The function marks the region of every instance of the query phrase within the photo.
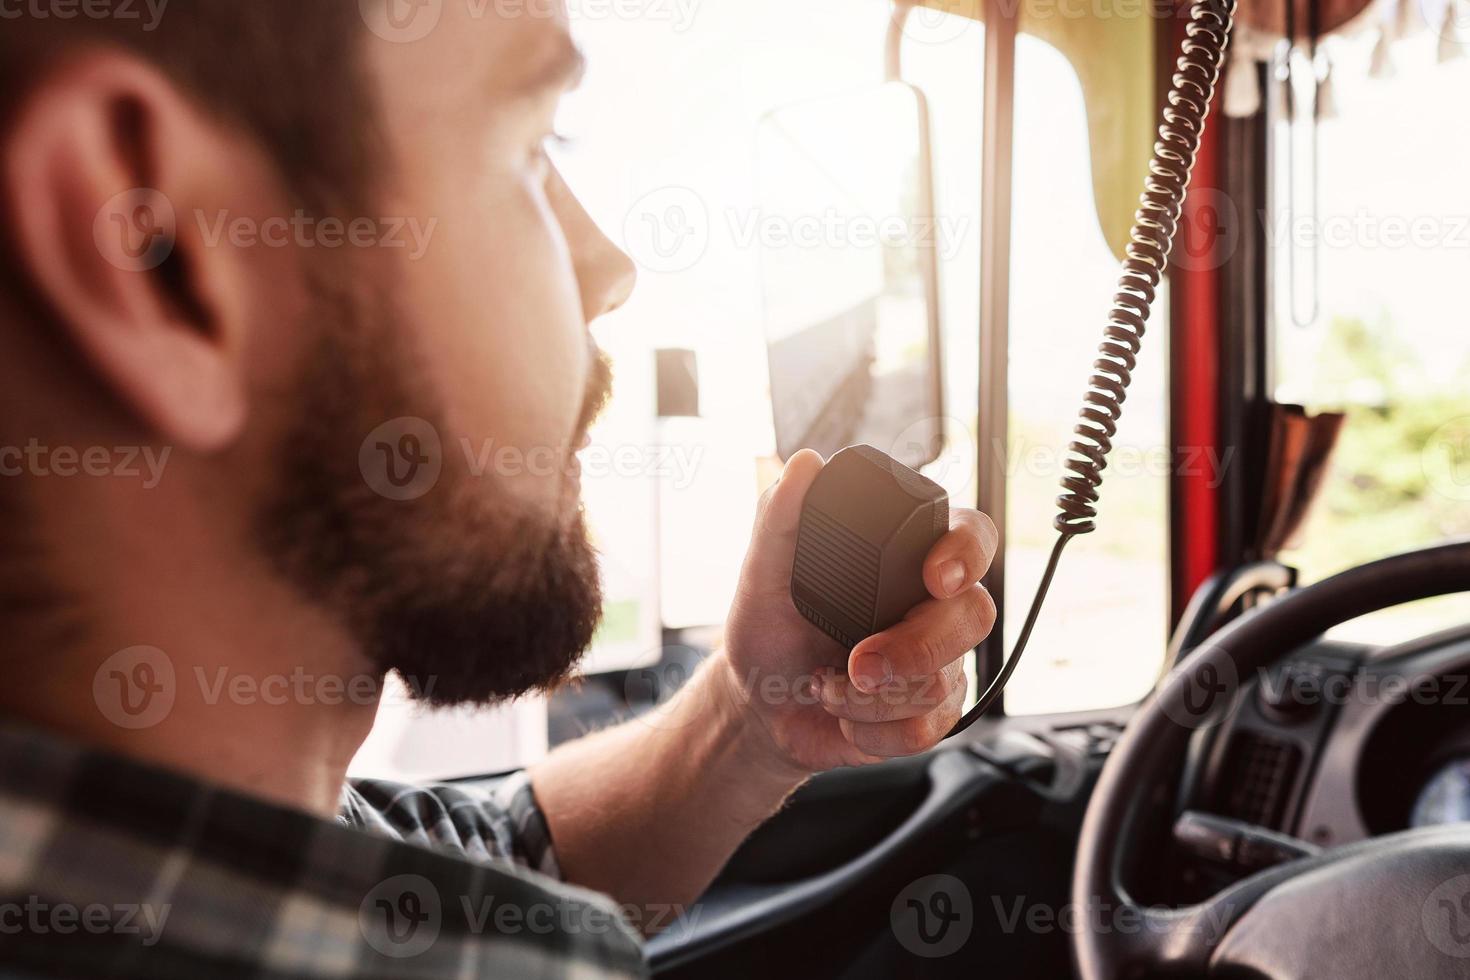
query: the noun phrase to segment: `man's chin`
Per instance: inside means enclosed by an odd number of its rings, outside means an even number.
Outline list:
[[[265,540],[278,568],[305,598],[345,625],[378,670],[399,672],[420,701],[435,707],[486,705],[553,686],[565,679],[590,644],[601,613],[601,593],[596,556],[587,535],[578,479],[569,473],[564,485],[566,499],[552,511],[516,502],[509,494],[484,496],[482,486],[444,480],[425,497],[407,504],[359,490],[348,475],[325,472],[322,454],[295,460],[291,492],[264,516]]]
[[[538,690],[549,690],[567,678],[590,645],[601,614],[601,592],[595,558],[579,514],[571,527],[554,535],[552,543],[533,555],[512,546],[493,559],[489,550],[434,566],[459,569],[453,576],[429,575],[430,589],[404,590],[393,605],[384,608],[373,626],[375,662],[408,678],[420,701],[435,707],[488,705]],[[521,540],[535,540],[534,535],[521,535]]]

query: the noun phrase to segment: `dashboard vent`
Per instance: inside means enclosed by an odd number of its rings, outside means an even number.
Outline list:
[[[1224,815],[1272,829],[1280,830],[1288,801],[1301,762],[1302,752],[1297,746],[1269,736],[1250,732],[1239,732],[1232,739],[1224,770],[1220,805]]]

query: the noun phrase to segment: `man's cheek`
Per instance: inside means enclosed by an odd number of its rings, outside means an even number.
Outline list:
[[[493,479],[505,489],[529,499],[549,497],[565,480],[585,401],[591,354],[577,283],[566,243],[544,198],[524,182],[502,173],[494,182],[488,178],[439,223],[425,261],[414,264],[415,291],[435,318],[422,323],[435,348],[425,353],[434,363],[448,415],[461,421],[447,448],[472,477]]]
[[[454,415],[463,420],[453,442],[468,476],[491,481],[527,499],[546,495],[564,480],[573,448],[572,441],[582,397],[571,387],[572,371],[550,369],[548,352],[527,357],[533,339],[528,335],[523,344],[506,343],[505,350],[516,352],[487,365],[479,377],[455,397]]]

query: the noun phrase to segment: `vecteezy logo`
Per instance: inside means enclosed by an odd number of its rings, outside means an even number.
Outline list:
[[[443,456],[440,437],[433,425],[421,418],[403,417],[385,423],[371,432],[361,445],[359,456],[360,471],[368,485],[373,491],[390,500],[409,501],[423,496],[435,486],[442,472]]]
[[[947,935],[951,926],[962,917],[953,911],[952,900],[947,892],[937,892],[929,896],[927,905],[918,898],[909,898],[906,902],[907,907],[915,912],[919,938],[927,945],[933,945],[942,942]],[[933,915],[932,928],[930,918],[931,911]]]
[[[906,950],[920,957],[937,958],[950,955],[962,948],[969,938],[974,924],[973,905],[969,891],[961,880],[951,875],[931,875],[913,882],[899,893],[890,907],[890,924],[896,939]]]
[[[1174,266],[1191,271],[1209,271],[1223,266],[1233,255],[1238,245],[1241,231],[1238,212],[1232,199],[1220,190],[1196,187],[1191,190],[1179,220],[1179,231],[1169,260]]]
[[[1425,936],[1437,949],[1449,956],[1457,958],[1470,958],[1470,875],[1460,875],[1446,881],[1434,889],[1425,900],[1421,909],[1421,920]]]
[[[928,417],[909,424],[890,443],[889,455],[903,464],[916,468],[922,463],[927,477],[945,486],[953,498],[968,489],[976,472],[975,440],[968,425],[959,419],[951,417]]]
[[[1419,9],[1428,27],[1441,38],[1441,59],[1456,46],[1470,45],[1470,4],[1463,0],[1419,0]]]
[[[1452,420],[1435,431],[1427,441],[1422,452],[1422,464],[1426,480],[1436,492],[1449,499],[1464,502],[1470,502],[1470,416],[1463,416]]]
[[[962,36],[973,24],[965,15],[966,10],[974,10],[975,4],[970,0],[927,0],[921,4],[904,3],[895,5],[893,17],[903,17],[903,32],[910,39],[918,43],[935,45],[950,42]]]
[[[410,43],[427,37],[438,25],[443,11],[443,0],[359,0],[360,13],[364,22],[377,36],[394,43]]]
[[[402,945],[411,941],[422,924],[428,921],[429,916],[423,910],[421,895],[414,891],[406,891],[397,896],[396,902],[383,897],[375,900],[375,907],[383,912],[387,933],[395,945]]]
[[[660,730],[670,730],[682,727],[694,720],[695,712],[676,713],[674,695],[686,685],[692,674],[692,668],[688,664],[695,662],[696,652],[686,647],[669,647],[658,651],[659,662],[649,667],[631,669],[625,674],[624,691],[627,708],[640,722]]]
[[[389,878],[373,888],[363,900],[359,908],[359,927],[364,938],[373,949],[386,956],[394,958],[407,958],[420,955],[429,949],[438,938],[442,923],[441,897],[432,882],[420,875],[406,874]]]
[[[1183,697],[1186,708],[1192,714],[1203,714],[1211,707],[1215,698],[1225,693],[1228,688],[1219,680],[1219,672],[1216,664],[1204,664],[1198,673],[1193,673],[1184,677],[1183,682],[1184,690]]]
[[[107,658],[94,675],[93,686],[94,703],[107,720],[124,729],[137,730],[151,728],[164,720],[172,710],[176,692],[174,667],[170,659],[162,650],[147,646],[136,646],[119,651]]]
[[[1441,898],[1437,901],[1440,911],[1445,912],[1449,925],[1449,932],[1455,943],[1461,945],[1470,944],[1470,892],[1455,902],[1448,898]]]
[[[124,271],[143,272],[158,268],[170,257],[176,241],[177,225],[176,213],[170,201],[161,192],[148,188],[135,188],[116,195],[102,206],[94,220],[94,240],[100,252],[109,263]]]
[[[659,273],[679,272],[692,268],[704,255],[710,243],[711,220],[706,205],[694,191],[683,187],[666,187],[648,193],[637,201],[627,215],[624,225],[624,248],[642,268]]]
[[[1232,657],[1205,659],[1214,648],[1206,647],[1196,651],[1174,669],[1160,686],[1158,696],[1163,712],[1172,721],[1185,728],[1200,729],[1217,723],[1225,717],[1239,687],[1238,673]]]
[[[411,485],[416,479],[421,467],[430,464],[431,458],[423,452],[421,439],[416,434],[399,434],[396,446],[381,440],[374,444],[374,448],[382,453],[387,481],[395,488],[402,489]],[[401,473],[398,464],[399,459],[406,465]]]

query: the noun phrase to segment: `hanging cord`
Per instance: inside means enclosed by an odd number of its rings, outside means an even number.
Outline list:
[[[1012,654],[979,699],[945,737],[956,735],[974,723],[997,700],[1023,655],[1068,541],[1096,529],[1098,494],[1152,307],[1171,251],[1207,117],[1227,49],[1236,0],[1194,0],[1189,17],[1140,202],[1113,305],[1068,452],[1054,527],[1060,532]]]

